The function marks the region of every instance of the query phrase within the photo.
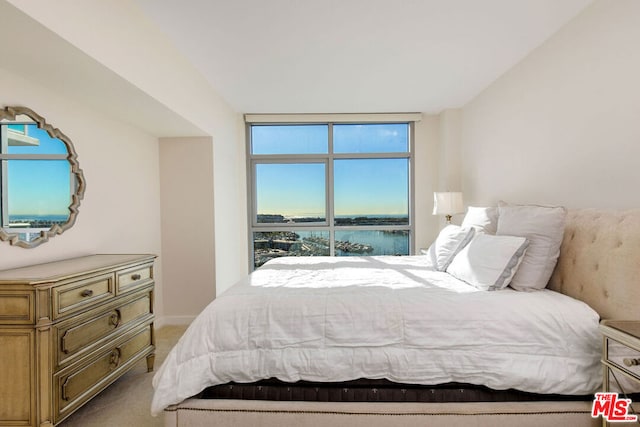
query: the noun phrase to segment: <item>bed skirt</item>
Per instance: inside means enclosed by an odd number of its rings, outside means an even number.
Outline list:
[[[415,426],[442,427],[457,427],[468,426],[479,427],[508,426],[519,427],[574,426],[596,427],[601,425],[601,419],[591,418],[591,402],[579,401],[551,402],[481,402],[447,403],[327,402],[284,402],[193,398],[165,409],[165,427],[235,427],[250,426],[273,427],[290,426],[309,427],[332,426],[367,427],[411,427]]]

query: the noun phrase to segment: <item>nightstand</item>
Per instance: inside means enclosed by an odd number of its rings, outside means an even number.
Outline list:
[[[600,330],[603,335],[603,356],[602,360],[603,368],[603,392],[610,392],[612,384],[619,387],[619,383],[623,383],[620,392],[625,391],[630,394],[629,384],[634,382],[640,384],[640,321],[606,320],[601,322],[600,326]],[[603,426],[608,426],[607,422],[603,417]],[[638,401],[633,407],[638,411]],[[629,414],[634,413],[629,409]]]

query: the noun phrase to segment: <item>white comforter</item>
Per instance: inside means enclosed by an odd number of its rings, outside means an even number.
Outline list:
[[[484,385],[496,389],[512,388],[536,393],[591,394],[600,386],[601,378],[598,315],[584,303],[549,290],[527,293],[508,289],[492,292],[480,291],[444,273],[431,270],[424,256],[401,257],[283,258],[271,261],[215,299],[196,319],[170,353],[153,379],[155,391],[151,410],[155,415],[164,408],[197,394],[206,387],[231,381],[248,382],[274,377],[284,381],[342,381],[363,378],[385,378],[393,381],[420,384],[461,382]]]

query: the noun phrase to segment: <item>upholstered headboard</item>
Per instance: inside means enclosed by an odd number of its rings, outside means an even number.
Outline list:
[[[550,281],[549,288],[583,301],[588,304],[599,313],[602,319],[627,319],[640,320],[640,209],[617,211],[583,209],[569,211],[558,263]]]

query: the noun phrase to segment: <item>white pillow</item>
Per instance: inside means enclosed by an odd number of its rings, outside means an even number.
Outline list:
[[[483,232],[489,234],[496,234],[498,219],[498,207],[477,207],[469,206],[461,225],[463,227],[471,227],[475,228],[477,232]]]
[[[557,207],[513,205],[506,205],[502,202],[499,207],[499,214],[497,235],[511,235],[525,237],[529,240],[529,247],[521,265],[511,283],[512,288],[522,291],[528,291],[542,289],[546,287],[558,259],[561,244],[563,239],[566,216],[566,209],[562,207]]]
[[[450,264],[446,271],[453,276],[481,290],[498,290],[507,287],[519,266],[527,249],[528,243],[527,238],[511,236],[500,236],[478,233],[467,246],[458,253]]]
[[[465,228],[455,225],[449,225],[442,229],[437,238],[429,248],[427,253],[434,269],[441,271],[445,271],[448,266],[458,252],[471,241],[474,234],[474,228]]]

